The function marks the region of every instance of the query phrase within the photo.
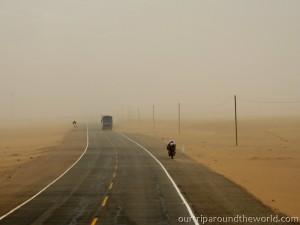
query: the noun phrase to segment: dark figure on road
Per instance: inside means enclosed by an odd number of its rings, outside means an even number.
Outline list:
[[[174,155],[175,157],[176,151],[176,145],[174,141],[172,140],[171,139],[167,145],[167,148],[169,157],[172,157],[172,159]]]

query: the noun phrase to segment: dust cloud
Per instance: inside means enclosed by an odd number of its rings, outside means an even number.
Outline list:
[[[300,2],[272,0],[262,1],[241,1],[237,0],[223,1],[130,1],[88,1],[74,0],[55,1],[19,0],[13,1],[3,0],[0,9],[0,119],[8,119],[49,117],[62,117],[109,114],[125,119],[138,118],[138,111],[141,117],[151,117],[154,104],[156,117],[177,117],[178,103],[181,102],[182,116],[189,117],[204,117],[208,115],[218,118],[225,117],[232,117],[234,108],[233,96],[238,95],[238,113],[243,116],[267,116],[300,115],[300,66],[300,31],[299,27],[300,15]]]

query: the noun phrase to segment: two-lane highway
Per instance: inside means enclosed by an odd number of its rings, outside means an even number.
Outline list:
[[[164,144],[157,140],[142,135],[134,134],[123,135],[112,131],[102,131],[98,124],[89,125],[89,144],[84,154],[72,168],[59,179],[32,200],[12,213],[1,218],[0,225],[37,224],[83,224],[87,225],[114,224],[197,224],[197,222],[190,220],[191,216],[200,217],[199,224],[203,224],[203,218],[210,218],[215,220],[205,224],[221,224],[220,219],[226,220],[231,217],[243,216],[249,218],[257,217],[259,219],[273,218],[283,215],[278,215],[271,209],[264,205],[253,196],[236,184],[191,159],[178,151],[174,160],[168,159]],[[224,222],[224,224],[263,224],[259,222],[246,222]],[[262,223],[267,225],[274,224],[273,220]],[[277,222],[278,225],[294,223]],[[44,174],[36,174],[40,177]]]
[[[188,211],[182,200],[176,191],[173,184],[162,169],[160,165],[143,149],[119,134],[114,132],[106,131],[102,131],[98,125],[93,125],[89,127],[89,145],[83,157],[63,176],[39,195],[29,202],[1,220],[0,224],[100,224],[179,224],[178,216],[190,216]]]

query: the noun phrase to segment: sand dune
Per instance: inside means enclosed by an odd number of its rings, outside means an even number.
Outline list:
[[[125,132],[137,132],[156,137],[166,143],[170,138],[177,142],[178,150],[183,152],[190,156],[199,162],[205,164],[213,170],[227,177],[245,188],[263,202],[273,208],[291,216],[300,216],[300,122],[300,118],[275,118],[273,119],[249,119],[239,120],[238,127],[238,138],[239,144],[235,147],[235,134],[234,121],[228,120],[220,120],[216,121],[208,120],[182,120],[181,127],[181,134],[179,134],[178,125],[178,121],[169,121],[163,120],[157,121],[154,130],[152,121],[121,121],[118,125],[118,129]]]

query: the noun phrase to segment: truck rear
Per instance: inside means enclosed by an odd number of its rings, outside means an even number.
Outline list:
[[[104,116],[102,116],[101,122],[102,126],[102,130],[106,130],[107,129],[112,130],[113,124],[113,120],[112,116],[106,115]]]

